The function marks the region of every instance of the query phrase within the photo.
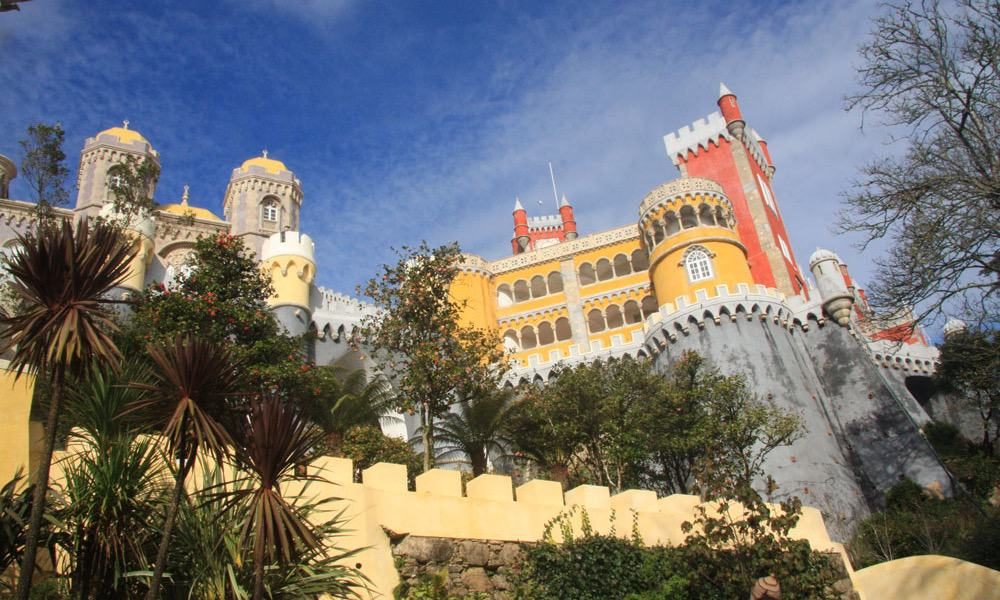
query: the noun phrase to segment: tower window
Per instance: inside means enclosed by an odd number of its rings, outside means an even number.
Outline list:
[[[262,220],[270,222],[278,222],[278,212],[279,210],[277,204],[272,201],[264,203],[262,210]]]
[[[686,254],[684,261],[689,281],[694,282],[710,279],[713,277],[713,273],[711,259],[707,251],[700,247],[696,247],[689,250]]]

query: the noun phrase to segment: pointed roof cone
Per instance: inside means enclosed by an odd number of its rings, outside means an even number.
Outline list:
[[[735,95],[724,83],[720,82],[720,86],[719,97],[720,98],[730,95],[735,96]]]
[[[565,194],[564,194],[561,199],[560,203],[559,204],[560,207],[567,206],[571,206]]]
[[[518,196],[517,198],[516,196],[514,210],[516,211],[521,210],[525,210],[521,203]]]

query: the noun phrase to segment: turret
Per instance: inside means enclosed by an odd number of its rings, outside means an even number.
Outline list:
[[[130,239],[135,248],[136,253],[131,262],[129,273],[118,286],[123,294],[136,294],[141,293],[145,286],[147,270],[154,258],[154,220],[148,213],[143,212],[132,215],[124,215],[116,211],[113,204],[107,204],[99,211],[99,218],[118,224]]]
[[[266,149],[261,156],[245,160],[241,166],[233,170],[224,201],[224,218],[231,223],[233,235],[241,237],[248,248],[261,257],[263,243],[274,234],[286,231],[297,231],[299,227],[299,216],[303,197],[301,183],[282,161],[269,158]]]
[[[959,319],[953,317],[948,319],[948,320],[943,327],[943,334],[946,340],[949,338],[958,334],[966,332],[968,327],[966,323]]]
[[[849,323],[854,298],[849,289],[841,268],[841,259],[831,251],[823,249],[818,249],[810,256],[809,266],[817,285],[823,304],[823,308],[829,317],[840,325],[846,327]]]
[[[260,255],[262,267],[270,276],[275,293],[268,301],[278,320],[292,336],[305,334],[311,321],[310,294],[316,270],[314,243],[308,235],[294,231],[273,234],[263,241]]]
[[[720,93],[717,103],[726,122],[727,128],[730,134],[738,138],[742,135],[745,125],[739,106],[736,95],[731,91],[727,87],[724,83],[720,83]]]
[[[15,164],[9,159],[6,156],[0,155],[0,198],[6,199],[10,197],[9,194],[10,182],[15,178],[17,173]]]
[[[140,162],[150,159],[159,167],[159,154],[139,132],[129,128],[129,123],[126,119],[121,127],[115,127],[99,132],[95,137],[86,139],[81,155],[77,179],[78,195],[75,208],[76,217],[98,217],[103,206],[116,200],[113,189],[117,182],[108,172],[112,166],[123,163],[130,157]],[[151,181],[147,194],[151,199],[154,195],[156,181]]]
[[[754,129],[751,128],[751,136],[757,143],[765,159],[767,166],[766,172],[769,178],[773,178],[776,169],[770,154],[767,141]]]
[[[649,255],[650,274],[659,307],[672,311],[676,297],[685,296],[694,304],[700,290],[709,298],[718,295],[718,285],[735,291],[738,285],[752,282],[745,249],[735,229],[732,205],[718,184],[710,180],[698,178],[681,178],[657,187],[648,194],[640,206],[639,232],[642,243]]]
[[[563,230],[566,240],[569,241],[576,239],[578,236],[573,208],[568,201],[564,194],[559,205],[559,211],[562,221]]]
[[[528,249],[528,245],[530,240],[527,214],[518,197],[515,201],[515,207],[513,212],[514,226],[514,237],[512,241],[513,251],[515,255]]]

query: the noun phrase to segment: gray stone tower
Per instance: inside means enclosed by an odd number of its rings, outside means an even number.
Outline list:
[[[91,218],[98,216],[102,207],[106,204],[114,201],[112,188],[115,183],[107,172],[112,166],[124,162],[129,155],[140,161],[147,159],[152,160],[159,166],[159,154],[139,132],[128,128],[128,120],[121,127],[115,127],[102,131],[92,138],[87,139],[82,150],[77,180],[78,196],[74,211],[78,219],[84,216]],[[148,193],[152,199],[155,191],[155,182],[152,182]]]
[[[809,267],[815,279],[822,300],[824,312],[833,320],[840,325],[845,327],[849,324],[854,298],[844,278],[839,257],[831,251],[823,249],[817,249],[809,258]]]
[[[301,183],[282,162],[268,157],[265,150],[260,157],[250,158],[233,171],[224,199],[224,218],[232,224],[231,234],[241,237],[248,248],[260,257],[265,240],[274,234],[289,231],[298,231],[302,196]]]
[[[10,182],[15,178],[17,173],[15,164],[9,159],[6,156],[0,155],[0,198],[10,198],[9,194]]]
[[[262,268],[270,275],[275,294],[268,301],[277,319],[291,335],[301,335],[306,333],[312,320],[310,299],[316,270],[314,243],[308,235],[294,231],[273,234],[263,241],[260,255]]]

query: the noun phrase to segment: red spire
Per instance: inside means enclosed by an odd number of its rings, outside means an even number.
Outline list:
[[[529,231],[527,213],[517,197],[515,201],[515,207],[513,212],[514,224],[514,237],[512,240],[512,248],[514,253],[517,254],[527,249],[527,245],[529,240]]]
[[[720,83],[720,94],[717,103],[731,133],[738,136],[742,133],[745,122],[743,119],[736,96],[724,83]]]
[[[578,235],[576,225],[573,208],[568,201],[564,194],[559,205],[559,211],[562,221],[564,235],[566,240],[571,240],[576,239]]]

